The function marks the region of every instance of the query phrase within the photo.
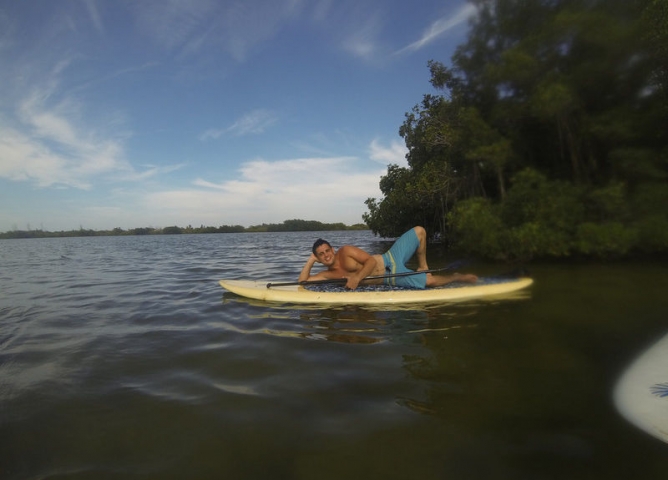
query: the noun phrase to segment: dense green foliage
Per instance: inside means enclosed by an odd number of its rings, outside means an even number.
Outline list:
[[[668,3],[664,0],[470,0],[479,8],[466,42],[458,47],[452,58],[452,67],[430,61],[431,83],[442,95],[427,94],[408,114],[399,132],[408,146],[408,168],[391,165],[379,183],[383,199],[368,199],[364,220],[375,233],[394,237],[418,222],[444,238],[447,244],[484,257],[509,260],[580,255],[600,257],[621,256],[636,252],[668,252]]]
[[[19,238],[71,237],[92,236],[144,235],[171,234],[233,233],[268,232],[324,231],[353,230],[368,230],[367,226],[363,224],[348,226],[342,223],[324,223],[316,221],[296,220],[287,220],[280,224],[268,224],[246,227],[239,225],[223,225],[218,227],[206,226],[194,227],[190,226],[186,227],[170,226],[162,228],[145,227],[126,230],[119,228],[98,231],[81,228],[77,230],[52,232],[41,230],[16,230],[0,234],[0,239]]]

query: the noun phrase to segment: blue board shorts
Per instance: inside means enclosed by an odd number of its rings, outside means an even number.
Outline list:
[[[402,235],[392,246],[386,253],[382,255],[386,271],[390,274],[413,272],[413,270],[408,269],[405,265],[414,255],[419,246],[419,240],[413,228]],[[383,280],[386,285],[398,286],[410,288],[426,289],[426,273],[419,273],[419,274],[396,277],[390,277]]]

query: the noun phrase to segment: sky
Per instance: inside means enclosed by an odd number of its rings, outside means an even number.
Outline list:
[[[427,62],[432,59],[448,65],[455,48],[466,40],[468,19],[476,12],[465,0],[175,0],[0,0],[0,231],[39,229],[47,231],[179,226],[257,225],[295,219],[348,224],[361,223],[367,197],[380,198],[379,182],[389,164],[406,165],[406,147],[398,132],[408,112],[428,93],[433,93]]]

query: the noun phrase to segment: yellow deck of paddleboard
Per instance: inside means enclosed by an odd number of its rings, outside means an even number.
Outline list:
[[[626,369],[615,387],[614,398],[617,409],[628,421],[656,438],[668,443],[668,335],[666,335],[645,351]]]
[[[396,304],[419,303],[434,303],[489,296],[507,294],[527,287],[533,283],[532,278],[518,278],[498,283],[481,284],[464,285],[456,287],[436,288],[421,290],[363,291],[349,291],[327,292],[312,291],[300,286],[273,286],[267,289],[267,281],[232,280],[219,280],[220,285],[227,290],[241,296],[258,300],[291,303],[355,304]]]

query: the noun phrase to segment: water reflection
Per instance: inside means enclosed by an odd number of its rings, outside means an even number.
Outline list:
[[[297,305],[269,303],[256,300],[243,298],[233,294],[225,293],[223,303],[229,305],[237,302],[254,308],[246,313],[247,317],[265,321],[268,325],[263,329],[264,333],[279,336],[344,343],[372,344],[384,342],[428,344],[424,336],[432,334],[447,335],[450,330],[462,328],[475,328],[476,324],[470,324],[470,318],[475,316],[478,311],[474,302],[460,303],[445,307],[441,305],[401,306],[359,306],[353,305],[324,307],[320,305]],[[281,324],[281,329],[275,328],[277,324]]]

